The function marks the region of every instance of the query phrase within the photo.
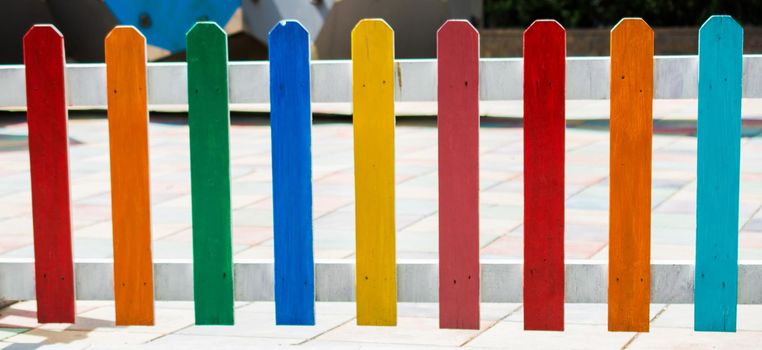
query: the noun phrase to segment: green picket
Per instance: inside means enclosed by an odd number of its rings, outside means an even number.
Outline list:
[[[227,38],[223,30],[213,22],[197,22],[186,35],[187,45],[189,121],[190,137],[193,253],[195,319],[197,325],[228,325],[234,322],[234,298],[232,262],[231,213],[228,88],[227,65]]]

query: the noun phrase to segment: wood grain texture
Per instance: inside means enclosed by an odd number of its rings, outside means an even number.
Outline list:
[[[230,167],[227,56],[227,36],[215,22],[197,22],[187,35],[188,90],[191,168],[191,175],[194,287],[195,315],[197,325],[229,325],[234,323],[234,297],[232,265]]]
[[[272,164],[273,193],[275,297],[276,325],[315,325],[314,306],[315,294],[314,275],[312,209],[311,137],[310,64],[309,34],[298,21],[283,21],[275,25],[269,34]]]
[[[609,278],[608,289],[608,327],[610,331],[633,331],[644,332],[649,330],[650,276],[651,177],[653,74],[653,31],[642,19],[626,18],[618,23],[611,32],[610,168]]]
[[[105,41],[105,56],[107,77],[109,138],[110,153],[114,272],[114,293],[116,313],[116,325],[154,325],[154,314],[153,271],[151,247],[150,192],[149,176],[148,119],[146,84],[146,55],[145,38],[132,26],[118,26],[109,33]]]
[[[696,255],[694,321],[695,330],[732,332],[736,331],[736,319],[738,276],[738,236],[742,77],[742,50],[743,30],[730,16],[712,16],[702,26],[699,33],[699,80],[697,141],[698,145],[696,236]]]
[[[478,145],[479,129],[479,36],[477,31],[467,20],[448,20],[437,32],[438,110],[439,220],[439,322],[441,328],[479,329],[480,322],[479,253],[479,149]]]
[[[524,281],[523,288],[524,310],[524,328],[528,330],[553,330],[562,331],[564,327],[564,203],[565,101],[565,30],[558,22],[551,20],[537,20],[524,33],[523,39],[524,61],[524,246]]]
[[[65,60],[63,36],[52,25],[35,25],[26,34],[23,41],[26,84],[28,135],[32,192],[37,317],[39,323],[73,323],[75,318],[75,303],[71,229],[70,189],[69,179],[67,115],[64,68]]]
[[[352,32],[352,81],[356,214],[356,278],[357,324],[362,325],[396,325],[396,285],[394,143],[395,116],[394,111],[394,51],[393,32],[386,22],[376,19],[364,19],[359,22]]]

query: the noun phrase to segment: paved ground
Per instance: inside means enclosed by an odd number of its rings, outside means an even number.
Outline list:
[[[354,303],[317,303],[317,326],[274,326],[274,304],[265,302],[237,304],[235,326],[194,326],[192,302],[156,302],[156,327],[114,327],[114,307],[111,302],[79,301],[76,324],[37,324],[33,302],[22,302],[0,312],[0,342],[0,349],[33,349],[46,344],[56,344],[55,349],[107,349],[136,347],[162,349],[216,348],[220,349],[255,348],[272,348],[291,345],[329,349],[398,348],[436,348],[457,347],[487,349],[507,348],[514,349],[698,349],[758,349],[762,333],[762,306],[739,306],[738,333],[697,333],[692,331],[693,305],[651,305],[651,329],[650,333],[606,332],[606,304],[566,304],[566,332],[523,331],[521,304],[482,304],[481,330],[444,330],[438,328],[437,304],[399,304],[398,327],[378,327],[356,326]]]
[[[695,228],[696,152],[695,123],[690,121],[658,121],[653,144],[653,259],[693,259]],[[570,121],[567,128],[566,223],[566,257],[576,259],[606,259],[608,231],[608,134],[606,121]],[[501,118],[483,119],[480,137],[481,159],[481,253],[484,258],[522,257],[522,130],[519,121]],[[397,123],[397,249],[399,258],[435,258],[437,253],[437,138],[433,118],[404,118]],[[313,130],[315,249],[317,258],[352,258],[354,253],[354,207],[352,127],[346,118],[333,119],[317,118]],[[269,125],[264,117],[234,116],[231,131],[234,251],[238,258],[272,258],[272,217]],[[189,153],[188,130],[185,119],[172,114],[154,117],[150,126],[154,258],[191,258]],[[89,118],[80,114],[70,122],[72,190],[75,258],[107,258],[112,256],[107,121],[103,118]],[[4,116],[0,138],[0,257],[32,257],[32,227],[28,156],[26,149],[26,125],[21,117]],[[762,163],[762,121],[746,121],[742,144],[740,223],[740,259],[762,259]]]
[[[157,302],[157,325],[153,327],[114,327],[112,302],[78,301],[78,319],[75,325],[37,325],[33,302],[22,302],[0,311],[0,348],[33,349],[48,343],[60,348],[113,348],[141,344],[160,349],[271,347],[300,344],[305,347],[352,349],[368,347],[405,348],[432,348],[461,346],[470,348],[603,349],[667,349],[756,348],[762,338],[762,306],[739,306],[738,334],[692,333],[692,305],[652,305],[652,332],[643,334],[606,332],[606,304],[567,304],[565,333],[523,331],[521,304],[482,304],[482,330],[438,330],[436,304],[400,304],[398,328],[356,327],[353,303],[318,303],[316,327],[274,327],[273,303],[239,303],[234,327],[194,327],[191,302]],[[655,122],[653,189],[653,259],[693,259],[694,249],[696,142],[694,121],[663,120]],[[481,242],[483,258],[522,257],[522,128],[517,120],[484,118],[481,133]],[[567,131],[567,153],[566,258],[607,259],[608,137],[606,121],[569,121]],[[437,198],[436,129],[432,118],[403,119],[397,123],[397,249],[399,258],[434,258],[437,251]],[[354,229],[352,127],[345,119],[317,118],[313,131],[315,249],[317,258],[352,258],[354,253]],[[269,129],[265,118],[236,116],[231,131],[233,190],[234,249],[237,258],[270,258],[272,254],[272,222]],[[187,124],[177,115],[155,116],[150,124],[154,258],[191,258],[189,150]],[[107,127],[106,119],[77,115],[70,122],[72,191],[75,257],[80,258],[107,258],[112,256]],[[0,127],[0,257],[32,257],[32,232],[28,157],[23,117],[4,115]],[[762,138],[762,121],[745,121],[743,147],[740,219],[740,259],[762,259]]]

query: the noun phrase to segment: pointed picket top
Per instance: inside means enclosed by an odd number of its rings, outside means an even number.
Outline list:
[[[377,28],[383,30],[392,31],[391,27],[384,19],[380,18],[366,18],[360,20],[355,26],[352,30],[353,33],[360,30],[366,30],[370,28]]]
[[[536,20],[524,31],[524,36],[529,35],[540,32],[545,33],[557,33],[565,35],[565,29],[558,21],[551,19],[542,19]]]
[[[393,31],[392,29],[385,20],[378,18],[372,19],[364,19],[360,20],[352,30],[351,34],[352,38],[362,35],[379,35],[377,33],[382,34],[379,36],[386,38],[391,41],[393,37]],[[393,50],[393,44],[392,47]]]
[[[23,38],[23,46],[25,51],[30,50],[36,51],[43,50],[47,51],[51,50],[60,51],[62,55],[62,60],[65,60],[64,38],[60,31],[52,24],[35,24],[25,34]]]
[[[468,20],[458,19],[452,19],[446,21],[440,27],[437,31],[437,37],[444,35],[451,32],[455,32],[466,33],[470,36],[478,37],[478,31]]]
[[[626,35],[627,33],[638,32],[642,32],[646,31],[651,33],[653,36],[653,31],[651,27],[641,18],[627,17],[620,20],[611,30],[612,36],[617,35]]]
[[[275,24],[268,34],[268,38],[275,34],[284,32],[295,33],[306,36],[309,41],[309,33],[299,20],[282,20]]]
[[[193,37],[201,35],[215,35],[226,36],[225,32],[216,22],[206,21],[197,22],[190,28],[186,34],[186,40],[189,40]]]
[[[734,20],[732,16],[726,15],[713,15],[708,18],[702,25],[700,28],[699,33],[706,32],[711,30],[724,31],[733,31],[742,32],[743,30],[741,26]]]
[[[142,33],[133,26],[125,25],[121,25],[113,28],[107,35],[105,40],[108,46],[109,41],[117,40],[117,38],[125,38],[121,40],[125,40],[145,43],[145,38]]]
[[[142,33],[138,29],[133,26],[125,25],[121,25],[115,27],[106,35],[104,49],[108,53],[111,46],[113,50],[120,50],[122,46],[129,46],[142,47],[144,52],[146,49],[146,40]],[[114,52],[113,54],[118,54],[118,52]]]
[[[29,29],[24,36],[24,41],[31,40],[38,37],[43,38],[47,40],[63,40],[63,36],[59,30],[55,26],[51,24],[36,24]]]

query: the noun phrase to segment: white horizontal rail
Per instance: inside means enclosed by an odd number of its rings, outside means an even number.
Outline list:
[[[694,265],[686,261],[658,261],[651,264],[651,303],[693,303]],[[605,303],[607,299],[607,266],[605,262],[582,260],[568,260],[565,269],[565,300],[569,303]],[[481,302],[522,302],[522,281],[523,267],[520,260],[482,260],[481,265]],[[436,302],[438,298],[438,266],[436,260],[408,260],[397,263],[398,297],[399,302]],[[315,288],[317,301],[353,301],[355,293],[355,277],[354,262],[350,260],[318,260],[315,266]],[[273,301],[273,262],[269,260],[249,260],[234,262],[235,298],[240,301]],[[193,300],[192,260],[166,260],[154,262],[154,276],[155,296],[157,300]],[[113,300],[113,268],[111,260],[82,260],[75,263],[75,272],[77,300]],[[33,259],[6,259],[0,260],[0,298],[11,300],[29,300],[35,298],[34,269]],[[762,304],[762,261],[739,263],[738,301],[742,304]]]
[[[697,56],[656,56],[654,62],[655,99],[692,99],[697,97]],[[566,97],[571,100],[594,100],[609,99],[609,57],[569,57],[567,62]],[[498,59],[482,59],[480,63],[480,100],[487,101],[522,100],[522,58],[503,58]],[[436,59],[398,60],[395,65],[395,99],[399,102],[436,102]],[[106,95],[105,64],[71,64],[66,66],[68,103],[70,107],[104,109],[107,104]],[[230,102],[234,105],[269,104],[269,69],[267,61],[230,62],[229,67],[230,86]],[[185,63],[149,63],[147,75],[148,102],[152,106],[187,106],[187,76]],[[312,102],[317,103],[351,103],[351,61],[315,61],[311,62]],[[0,109],[24,109],[26,104],[25,95],[24,66],[18,65],[8,65],[0,67]],[[762,55],[744,55],[743,98],[762,98]]]

